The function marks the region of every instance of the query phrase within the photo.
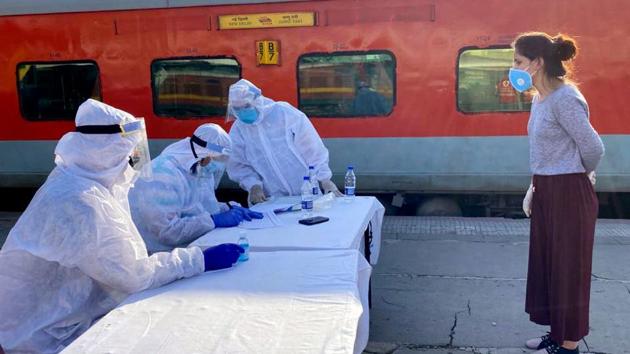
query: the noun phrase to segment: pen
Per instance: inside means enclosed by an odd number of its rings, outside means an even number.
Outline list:
[[[279,214],[284,213],[289,211],[291,207],[287,207],[289,208],[284,208],[274,209],[274,213],[277,214]]]
[[[277,214],[279,214],[293,211],[297,211],[301,210],[300,204],[296,204],[285,208],[274,209],[274,213]]]

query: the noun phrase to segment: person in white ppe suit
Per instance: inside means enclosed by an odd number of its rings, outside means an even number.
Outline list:
[[[231,267],[243,250],[236,244],[225,244],[204,250],[197,247],[175,249],[171,252],[148,255],[145,245],[131,218],[127,195],[140,170],[150,168],[144,123],[130,114],[90,98],[79,107],[76,117],[76,131],[65,134],[54,149],[56,166],[10,232],[0,254],[0,345],[9,353],[58,353],[87,329],[97,319],[115,307],[131,293],[160,286],[180,278],[190,277],[209,270]]]
[[[255,204],[266,200],[268,196],[300,195],[304,176],[309,176],[308,167],[314,165],[315,175],[325,193],[332,192],[337,196],[342,195],[331,180],[332,173],[328,165],[329,154],[317,132],[305,114],[286,102],[276,102],[263,96],[260,89],[247,80],[242,79],[229,87],[228,120],[236,119],[229,133],[232,140],[232,152],[227,167],[228,176],[249,193],[248,202]]]
[[[225,170],[225,163],[229,157],[231,142],[229,135],[217,124],[207,123],[197,128],[192,136],[178,141],[170,145],[156,158],[152,161],[153,177],[150,181],[139,180],[130,192],[129,197],[132,217],[150,252],[171,250],[175,247],[185,246],[216,227],[229,227],[236,226],[243,220],[250,220],[254,218],[262,218],[262,214],[241,207],[236,203],[219,203],[214,193]]]

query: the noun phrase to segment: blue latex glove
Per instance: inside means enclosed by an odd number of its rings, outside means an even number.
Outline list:
[[[230,227],[237,226],[244,218],[241,212],[234,209],[230,209],[230,210],[212,215],[211,216],[215,224],[215,227],[219,228],[224,227]]]
[[[220,269],[229,268],[237,261],[240,255],[244,252],[243,248],[236,244],[227,243],[211,247],[208,248],[202,251],[204,256],[204,271],[216,270]]]
[[[261,219],[263,218],[263,214],[261,213],[250,210],[250,209],[239,206],[231,206],[233,210],[237,210],[242,215],[244,220],[251,221],[252,217],[254,219]]]

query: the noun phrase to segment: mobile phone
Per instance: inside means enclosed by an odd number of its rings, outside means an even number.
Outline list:
[[[317,216],[309,218],[299,220],[299,223],[305,225],[313,225],[329,221],[329,218],[327,217],[320,216]]]

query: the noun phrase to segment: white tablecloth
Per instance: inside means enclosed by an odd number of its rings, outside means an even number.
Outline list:
[[[304,353],[361,353],[368,341],[369,315],[366,296],[359,296],[368,285],[371,268],[362,255],[356,250],[264,252],[250,254],[250,260],[227,270],[205,273],[199,276],[175,282],[164,287],[147,291],[131,296],[122,305],[110,312],[67,348],[63,353]]]
[[[316,211],[314,215],[326,216],[331,220],[327,222],[310,226],[302,225],[297,222],[305,216],[302,212],[294,212],[279,214],[278,217],[286,224],[279,227],[254,230],[246,230],[251,251],[303,250],[346,249],[354,249],[361,250],[363,246],[363,235],[370,222],[372,223],[372,240],[370,250],[370,264],[377,264],[380,251],[382,222],[385,209],[381,203],[374,197],[368,196],[356,196],[352,202],[348,203],[341,198],[336,198],[331,209]],[[236,243],[239,237],[240,228],[218,228],[208,233],[194,242],[193,245],[205,247],[229,242]],[[289,202],[299,202],[299,197],[279,198],[273,203],[280,205]],[[260,206],[255,206],[251,209],[257,210]],[[266,209],[271,209],[267,204]]]

